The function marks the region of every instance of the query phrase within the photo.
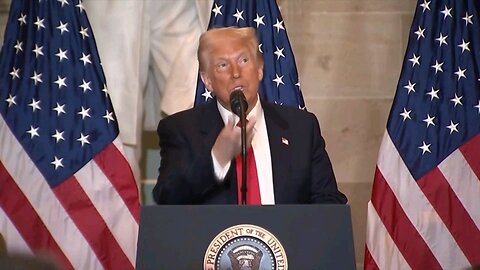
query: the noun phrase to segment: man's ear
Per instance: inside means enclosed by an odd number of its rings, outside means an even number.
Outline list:
[[[263,78],[263,65],[261,65],[258,69],[258,78],[260,82]]]
[[[205,72],[200,72],[200,75],[203,82],[206,87],[209,91],[212,91],[212,86],[211,81],[207,73]]]

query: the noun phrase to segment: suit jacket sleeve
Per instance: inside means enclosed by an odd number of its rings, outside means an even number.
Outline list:
[[[202,141],[197,129],[194,127],[190,127],[178,117],[170,117],[160,121],[157,131],[159,137],[162,157],[157,184],[154,188],[153,193],[154,200],[159,204],[194,204],[201,203],[203,199],[219,185],[215,178],[213,168],[213,163],[211,155],[211,145]]]
[[[310,203],[334,203],[345,204],[347,200],[346,196],[338,190],[336,181],[331,162],[325,148],[325,142],[321,134],[320,127],[317,118],[312,113],[311,116],[313,126],[311,135],[313,139],[311,175],[312,175]]]

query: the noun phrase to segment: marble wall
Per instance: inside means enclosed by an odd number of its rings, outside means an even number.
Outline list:
[[[297,62],[303,92],[308,109],[316,114],[319,119],[340,188],[348,197],[352,212],[357,268],[363,268],[367,204],[370,197],[374,170],[380,142],[384,132],[386,123],[399,75],[415,7],[416,1],[410,0],[285,0],[279,1]]]
[[[10,2],[10,0],[0,0],[0,40],[3,44],[3,40],[6,22],[8,17],[8,13]]]
[[[348,197],[352,212],[357,267],[362,269],[365,238],[366,206],[369,199],[380,140],[383,134],[400,71],[416,1],[408,0],[277,0],[281,7],[287,29],[296,59],[303,93],[308,110],[314,112],[319,119],[340,188]],[[143,169],[145,204],[151,204],[150,191],[155,180],[158,161],[157,140],[154,132],[144,132],[144,153],[141,163]],[[0,0],[0,39],[3,39],[4,26],[8,15],[8,7],[10,0]]]

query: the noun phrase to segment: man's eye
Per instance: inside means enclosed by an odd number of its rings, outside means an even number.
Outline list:
[[[244,63],[248,62],[249,59],[247,58],[243,58],[242,57],[241,62]]]

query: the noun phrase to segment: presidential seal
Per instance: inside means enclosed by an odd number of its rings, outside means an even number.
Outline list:
[[[247,224],[243,224],[230,227],[219,233],[213,240],[208,247],[204,259],[204,270],[288,270],[287,257],[284,248],[275,236],[265,229],[258,226]]]

